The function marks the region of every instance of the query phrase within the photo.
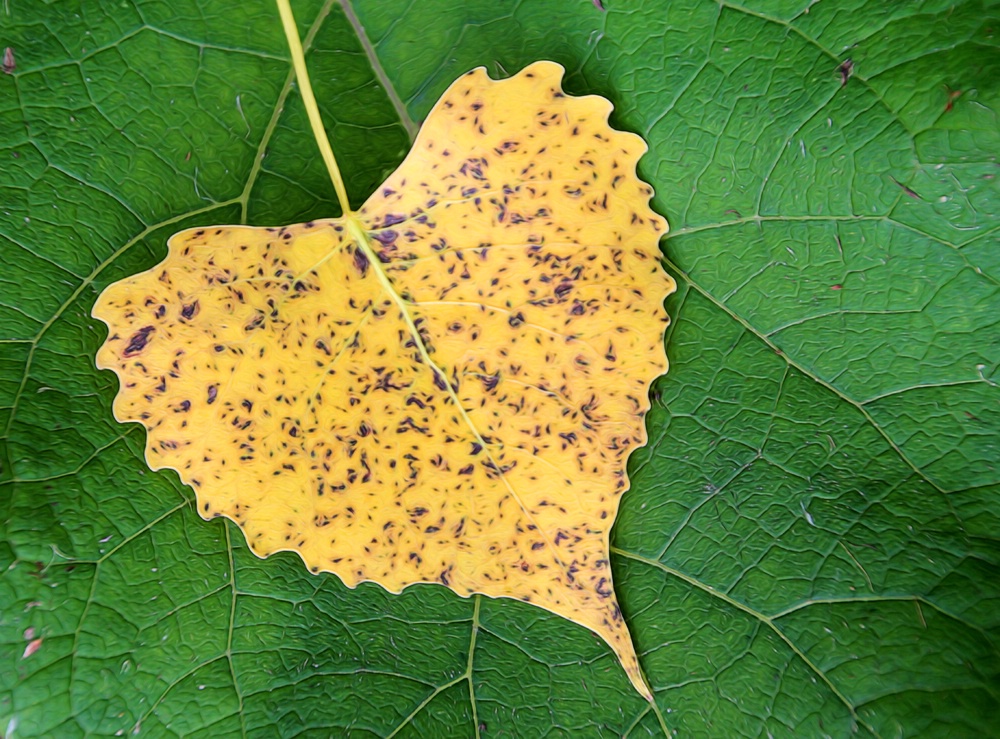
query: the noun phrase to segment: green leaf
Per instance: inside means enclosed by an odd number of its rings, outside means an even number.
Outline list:
[[[667,269],[678,279],[667,348],[672,370],[655,386],[649,446],[634,455],[613,542],[616,587],[657,702],[641,701],[599,638],[540,609],[506,600],[460,599],[441,587],[419,585],[393,597],[374,584],[349,590],[331,576],[310,576],[290,554],[256,560],[232,526],[200,521],[176,475],[146,470],[141,429],[112,419],[115,378],[92,363],[105,332],[89,311],[103,286],[161,260],[167,236],[184,227],[227,222],[266,225],[339,214],[295,89],[276,11],[268,2],[65,2],[49,5],[12,0],[0,6],[0,47],[12,47],[17,69],[0,77],[0,546],[0,729],[5,735],[300,736],[685,735],[996,736],[1000,623],[1000,332],[997,160],[1000,138],[996,7],[985,3],[762,0],[741,6],[704,0],[572,2],[306,1],[295,3],[316,92],[355,206],[403,159],[414,127],[452,78],[481,64],[496,78],[544,57],[565,65],[569,93],[601,93],[616,103],[614,126],[641,134],[651,146],[640,166],[673,230],[663,242]]]

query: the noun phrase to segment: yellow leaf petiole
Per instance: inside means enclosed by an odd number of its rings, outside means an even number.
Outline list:
[[[344,217],[354,214],[350,207],[346,189],[332,149],[325,131],[319,109],[311,85],[305,61],[303,49],[289,0],[276,0],[289,48],[298,84],[313,134],[334,186]]]

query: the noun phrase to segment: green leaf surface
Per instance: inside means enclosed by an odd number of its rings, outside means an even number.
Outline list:
[[[601,640],[552,614],[513,601],[459,598],[440,586],[415,586],[396,597],[369,583],[351,591],[331,576],[310,576],[292,554],[257,560],[233,525],[200,520],[177,476],[145,468],[141,428],[112,420],[115,375],[93,368],[105,328],[88,316],[102,287],[161,260],[167,236],[184,227],[214,223],[282,224],[339,213],[296,91],[276,10],[268,1],[7,2],[0,5],[0,47],[12,47],[17,69],[0,77],[0,732],[8,736],[646,736],[1000,736],[1000,294],[1000,120],[1000,20],[994,3],[760,0],[742,5],[706,0],[567,1],[305,0],[294,3],[316,92],[354,203],[359,205],[403,158],[416,125],[455,76],[482,64],[497,78],[544,57],[565,65],[569,93],[600,93],[615,102],[614,124],[650,142],[641,168],[672,228],[662,248],[680,290],[668,301],[670,373],[655,384],[649,446],[636,453],[613,540],[616,585],[656,702],[642,702]]]

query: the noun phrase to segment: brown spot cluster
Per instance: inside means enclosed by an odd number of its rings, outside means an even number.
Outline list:
[[[359,212],[344,218],[273,229],[232,226],[183,231],[171,239],[169,256],[153,269],[109,286],[93,310],[111,329],[97,363],[118,373],[122,384],[113,409],[119,421],[141,421],[148,430],[146,457],[152,469],[173,468],[196,490],[202,516],[225,516],[240,524],[257,555],[296,550],[311,570],[333,572],[350,585],[372,580],[395,592],[416,582],[440,582],[462,595],[477,593],[532,602],[594,630],[612,646],[637,689],[648,695],[612,586],[607,539],[627,484],[627,456],[644,442],[649,383],[665,371],[663,301],[675,285],[660,267],[658,241],[667,226],[647,205],[651,192],[634,171],[645,146],[639,137],[610,129],[606,99],[564,95],[559,65],[539,61],[507,81],[493,81],[479,68],[456,81],[431,112],[406,160]]]

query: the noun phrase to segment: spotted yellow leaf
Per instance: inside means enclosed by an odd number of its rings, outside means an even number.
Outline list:
[[[146,460],[152,469],[172,468],[195,489],[202,517],[224,516],[238,523],[256,555],[296,551],[313,572],[333,572],[349,586],[373,580],[394,593],[414,583],[441,583],[463,596],[476,593],[531,602],[592,629],[610,644],[636,689],[649,696],[612,584],[608,538],[627,480],[626,457],[646,440],[643,420],[651,381],[665,371],[663,300],[675,287],[660,265],[658,242],[667,224],[649,209],[650,188],[636,177],[636,163],[646,148],[640,137],[609,128],[610,102],[598,96],[572,97],[561,91],[562,66],[538,61],[507,81],[493,81],[479,68],[458,79],[435,105],[406,159],[360,210],[332,219],[279,228],[222,226],[183,231],[170,238],[168,257],[154,268],[107,287],[93,310],[111,329],[97,362],[121,377],[113,412],[119,421],[140,421],[147,429]]]

